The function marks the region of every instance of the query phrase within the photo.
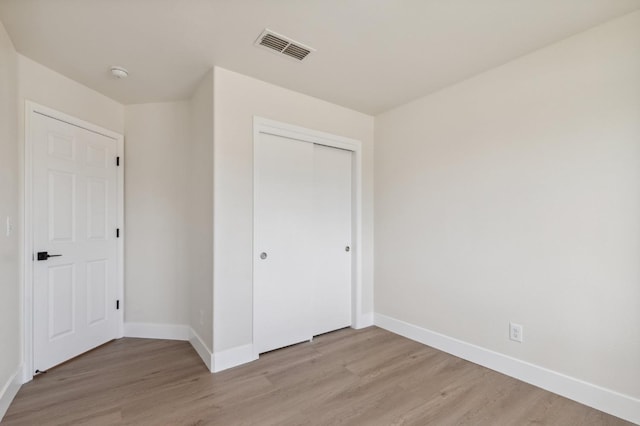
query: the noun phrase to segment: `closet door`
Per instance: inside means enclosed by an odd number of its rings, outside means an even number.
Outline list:
[[[314,260],[313,335],[321,334],[351,325],[351,264],[351,252],[352,152],[320,145],[314,145],[314,178],[313,187],[314,199],[313,254]]]
[[[288,138],[261,133],[255,147],[254,264],[254,350],[260,353],[312,339],[312,306],[313,289],[311,280],[313,269],[313,256],[310,256],[315,217],[313,213],[314,145]]]

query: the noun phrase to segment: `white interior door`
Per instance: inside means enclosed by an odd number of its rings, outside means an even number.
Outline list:
[[[313,217],[313,193],[310,189],[313,183],[313,144],[263,133],[255,146],[255,200],[254,213],[255,217],[254,254],[254,350],[260,353],[312,339],[311,287],[308,277],[313,266],[309,251]]]
[[[314,204],[313,243],[314,259],[313,336],[349,326],[351,325],[351,295],[352,291],[351,258],[352,186],[351,182],[352,170],[352,152],[320,145],[314,145]]]
[[[352,152],[265,133],[260,133],[255,145],[254,266],[254,351],[261,353],[311,339],[315,335],[351,325],[351,194]]]
[[[118,323],[116,312],[117,288],[117,170],[115,161],[117,150],[116,140],[34,112],[31,118],[32,161],[33,245],[34,249],[33,270],[33,332],[34,370],[43,371],[117,337]]]

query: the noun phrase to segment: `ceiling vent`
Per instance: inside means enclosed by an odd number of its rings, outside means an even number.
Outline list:
[[[255,42],[256,46],[266,49],[278,54],[285,55],[296,60],[301,61],[305,59],[314,49],[296,41],[267,29],[265,29]]]

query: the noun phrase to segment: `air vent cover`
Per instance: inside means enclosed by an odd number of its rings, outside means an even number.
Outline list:
[[[285,55],[296,60],[301,61],[305,59],[310,53],[316,51],[314,49],[268,29],[265,29],[255,42],[255,45],[269,50],[274,53]]]

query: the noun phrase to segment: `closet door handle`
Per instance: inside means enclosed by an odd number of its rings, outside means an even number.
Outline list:
[[[350,246],[346,246],[345,249],[346,252],[349,252],[350,250]]]
[[[267,254],[266,252],[262,252],[260,255],[260,259],[265,260],[267,258]]]

